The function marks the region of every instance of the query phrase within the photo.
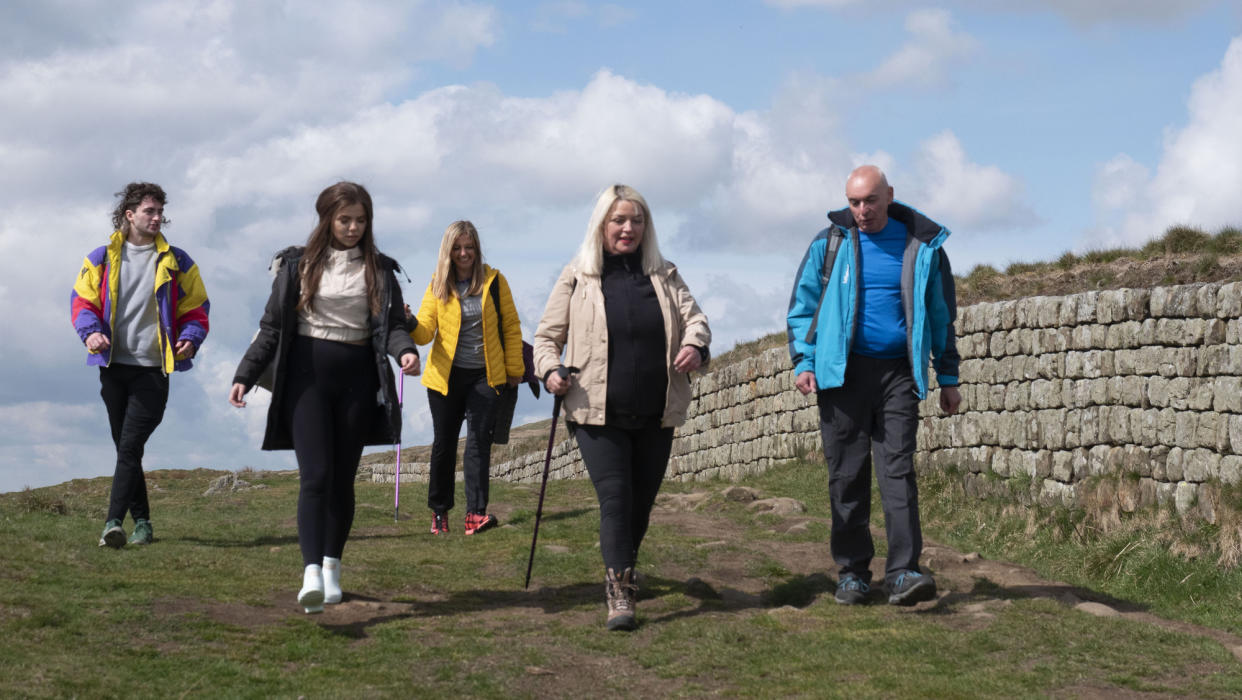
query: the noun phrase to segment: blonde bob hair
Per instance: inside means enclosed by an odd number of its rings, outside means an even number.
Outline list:
[[[574,265],[582,275],[600,276],[603,268],[604,244],[604,230],[607,219],[618,202],[627,201],[635,205],[641,212],[645,220],[645,227],[641,244],[643,274],[650,275],[659,271],[666,263],[659,249],[654,222],[646,201],[641,194],[627,185],[617,184],[605,189],[599,194],[587,226],[585,237],[574,259]]]
[[[464,235],[475,248],[476,254],[469,287],[465,295],[472,296],[482,293],[484,281],[483,255],[477,229],[470,221],[460,220],[454,222],[447,227],[441,242],[436,266],[432,280],[432,294],[445,303],[456,293],[456,273],[452,258],[452,249],[457,239]]]

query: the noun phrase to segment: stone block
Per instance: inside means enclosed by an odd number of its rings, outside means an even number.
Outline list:
[[[1225,343],[1227,334],[1225,321],[1217,319],[1205,320],[1202,342],[1206,345],[1219,344]]]
[[[1225,319],[1236,319],[1242,316],[1242,284],[1236,282],[1223,283],[1218,289],[1215,308],[1215,317]]]
[[[1130,320],[1108,326],[1105,348],[1111,349],[1132,348],[1138,345],[1136,339],[1141,325],[1136,321]]]
[[[1202,344],[1207,323],[1204,319],[1194,318],[1160,318],[1156,324],[1156,344],[1167,346],[1189,346]]]
[[[1217,282],[1208,282],[1199,285],[1195,291],[1195,308],[1197,315],[1203,318],[1215,318],[1216,314],[1216,304],[1221,283]]]
[[[1242,456],[1236,455],[1223,455],[1219,467],[1219,477],[1222,482],[1229,485],[1236,485],[1242,481]]]
[[[1186,468],[1187,462],[1193,461],[1192,457],[1194,450],[1187,450],[1180,447],[1171,447],[1165,462],[1165,468],[1163,474],[1163,481],[1175,482],[1180,481],[1186,478]]]
[[[1185,516],[1195,505],[1197,501],[1197,490],[1196,485],[1186,482],[1181,482],[1176,485],[1173,495],[1173,499],[1176,511],[1180,515]]]
[[[1052,452],[1051,465],[1051,478],[1067,483],[1071,481],[1073,477],[1073,473],[1072,452],[1066,451],[1056,451]]]
[[[1197,447],[1197,437],[1198,413],[1191,411],[1178,411],[1171,446],[1178,446],[1187,449]]]

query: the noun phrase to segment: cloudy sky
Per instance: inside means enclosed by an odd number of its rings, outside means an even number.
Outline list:
[[[227,389],[270,289],[265,267],[274,250],[304,241],[315,220],[313,201],[320,189],[342,178],[363,182],[375,196],[377,240],[408,272],[407,296],[422,295],[443,229],[455,219],[472,219],[481,231],[485,259],[509,275],[529,338],[552,282],[581,239],[595,193],[615,181],[631,184],[648,197],[666,256],[676,262],[712,321],[716,353],[781,327],[792,271],[828,209],[843,206],[843,182],[851,167],[871,161],[887,169],[898,196],[954,230],[948,245],[957,271],[1146,240],[1174,222],[1216,229],[1242,223],[1242,14],[1233,0],[869,0],[541,2],[178,0],[118,4],[101,0],[15,0],[0,7],[0,252],[0,318],[8,340],[0,349],[0,492],[112,473],[114,457],[97,378],[69,321],[68,293],[85,252],[107,241],[113,194],[131,180],[159,181],[169,193],[167,237],[197,259],[212,299],[211,333],[192,372],[174,376],[169,411],[147,448],[147,468],[286,468],[292,453],[259,451],[266,397],[239,411],[226,404]],[[425,390],[407,381],[406,445],[429,440]],[[518,420],[548,416],[551,403],[523,400]]]

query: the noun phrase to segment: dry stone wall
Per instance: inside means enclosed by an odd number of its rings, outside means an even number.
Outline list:
[[[967,469],[966,486],[982,495],[999,492],[1050,502],[1073,503],[1090,477],[1111,476],[1130,487],[1117,490],[1126,511],[1150,503],[1173,503],[1180,514],[1198,507],[1203,484],[1216,481],[1234,484],[1242,477],[1242,332],[1238,318],[1242,309],[1242,285],[1230,283],[1099,291],[1059,297],[1038,297],[975,305],[959,311],[958,329],[964,411],[953,417],[933,417],[931,396],[922,408],[918,461],[923,468],[956,465]],[[1027,481],[1030,488],[1014,490],[1013,482]]]
[[[969,493],[1071,505],[1093,477],[1110,476],[1125,486],[1116,493],[1127,511],[1149,503],[1171,503],[1183,514],[1199,509],[1202,485],[1216,481],[1235,484],[1242,476],[1242,283],[1229,283],[1102,291],[978,304],[960,309],[957,326],[963,411],[952,417],[939,414],[937,389],[922,404],[916,463],[920,469],[957,468]],[[820,448],[815,399],[797,393],[786,348],[782,345],[725,365],[714,363],[709,372],[695,376],[688,422],[677,431],[668,478],[687,480],[717,477],[736,479]],[[515,481],[537,481],[542,474],[543,448],[492,466],[493,477]],[[553,452],[551,478],[585,477],[579,453],[561,426]]]

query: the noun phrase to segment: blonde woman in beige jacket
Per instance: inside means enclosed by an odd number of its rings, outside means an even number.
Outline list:
[[[711,335],[707,320],[675,267],[661,256],[648,203],[635,189],[616,184],[599,195],[581,248],[554,285],[534,339],[534,367],[550,392],[563,398],[566,421],[577,442],[600,503],[600,543],[606,570],[607,629],[633,630],[636,626],[634,568],[654,502],[666,471],[675,427],[684,422],[690,398],[689,374],[708,362]],[[555,371],[564,365],[579,370],[564,379]]]

